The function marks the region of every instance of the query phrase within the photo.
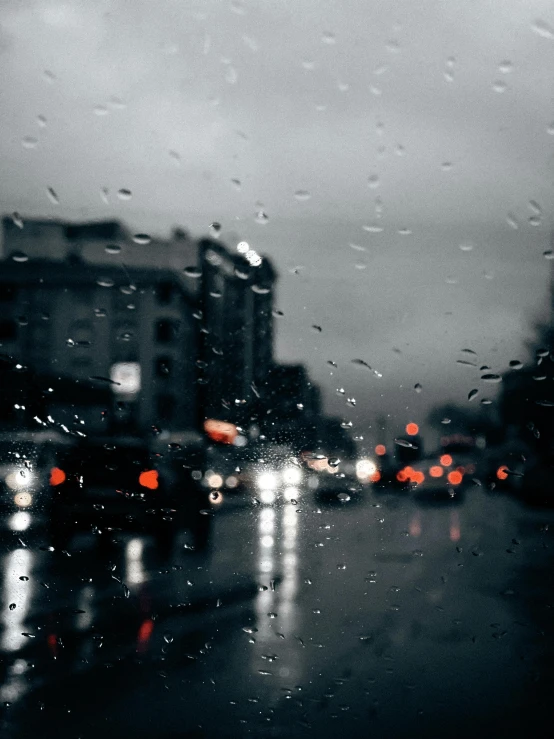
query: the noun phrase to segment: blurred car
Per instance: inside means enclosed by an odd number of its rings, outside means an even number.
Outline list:
[[[305,451],[301,456],[301,461],[305,476],[305,486],[314,492],[316,499],[320,502],[344,502],[359,497],[363,491],[363,486],[356,475],[356,462],[352,460],[326,456],[323,452],[310,453]]]
[[[362,485],[371,485],[374,490],[378,492],[389,492],[406,489],[407,485],[406,480],[402,481],[397,477],[398,469],[398,462],[385,452],[383,444],[377,446],[384,450],[373,457],[366,457],[359,459],[356,463],[356,477]]]
[[[197,548],[207,543],[210,524],[208,492],[201,487],[203,454],[201,442],[188,439],[182,443],[168,438],[157,440],[154,447],[134,438],[100,439],[87,440],[70,450],[59,461],[59,465],[51,471],[50,484],[53,491],[50,515],[50,529],[52,540],[57,548],[66,548],[76,532],[91,531],[108,536],[115,530],[124,530],[153,535],[159,548],[167,551],[171,549],[179,528],[191,529]]]
[[[0,506],[5,513],[23,511],[36,513],[45,511],[49,500],[49,483],[52,469],[56,466],[59,455],[75,443],[72,437],[63,435],[53,430],[45,430],[36,432],[13,432],[0,435]]]
[[[401,483],[406,483],[412,491],[416,498],[433,502],[461,501],[464,493],[471,479],[470,474],[465,467],[456,463],[450,454],[437,453],[426,457],[412,465],[408,465],[399,471],[398,476]]]

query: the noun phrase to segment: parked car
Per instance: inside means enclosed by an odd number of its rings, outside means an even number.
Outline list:
[[[86,440],[66,453],[51,474],[50,484],[53,492],[50,514],[50,533],[55,546],[63,549],[68,546],[74,534],[80,531],[92,531],[109,538],[113,531],[124,530],[153,535],[159,548],[165,551],[170,551],[178,531],[183,527],[192,530],[196,547],[204,546],[207,542],[210,528],[209,499],[207,491],[201,487],[203,450],[201,441],[188,438],[182,443],[170,438],[159,440],[153,445],[139,439],[129,438],[103,438]]]

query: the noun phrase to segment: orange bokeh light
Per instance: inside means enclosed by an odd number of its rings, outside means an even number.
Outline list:
[[[50,477],[50,485],[55,486],[62,484],[66,479],[66,475],[64,471],[57,467],[51,468]]]
[[[421,484],[425,481],[425,476],[423,472],[419,471],[413,473],[411,477],[412,481],[413,482],[417,484]]]
[[[411,422],[406,425],[406,433],[411,436],[417,435],[419,432],[419,426],[415,423]]]
[[[408,478],[406,473],[405,470],[401,470],[397,473],[396,477],[399,482],[406,482],[406,481]]]
[[[506,480],[508,477],[508,469],[505,465],[501,465],[498,469],[496,473],[497,478],[500,480]]]
[[[453,485],[457,485],[461,483],[463,478],[463,476],[461,472],[457,470],[456,470],[449,472],[447,478],[449,483]]]
[[[158,478],[158,472],[155,470],[148,470],[140,473],[139,478],[139,484],[142,486],[152,490],[157,489],[159,485]]]
[[[204,423],[204,430],[210,439],[213,441],[225,444],[233,444],[238,434],[237,426],[231,423],[215,419],[207,419]]]
[[[430,476],[434,478],[438,478],[442,476],[444,472],[442,467],[437,465],[435,465],[430,468],[429,472]]]
[[[447,466],[451,466],[453,461],[451,455],[447,454],[445,454],[440,457],[440,464],[447,467]]]
[[[369,480],[374,483],[381,481],[381,474],[379,470],[377,470],[371,474]]]
[[[386,454],[386,449],[385,445],[381,444],[377,444],[375,448],[375,452],[378,456],[382,456]]]

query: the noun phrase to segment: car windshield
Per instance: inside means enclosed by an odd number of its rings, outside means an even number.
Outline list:
[[[413,739],[552,736],[554,474],[554,4],[545,0],[303,0],[295,3],[260,0],[0,0],[0,548],[0,736],[15,739],[136,739],[332,737]]]

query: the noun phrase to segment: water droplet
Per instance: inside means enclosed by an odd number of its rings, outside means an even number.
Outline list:
[[[44,78],[47,82],[52,83],[56,80],[56,76],[53,72],[49,70],[45,70],[43,73]]]
[[[93,111],[95,115],[100,117],[105,116],[109,113],[108,108],[104,105],[98,105],[94,107]]]
[[[551,250],[547,250],[543,252],[543,257],[548,260],[550,260],[554,259],[554,252]]]
[[[116,110],[121,110],[126,109],[127,106],[126,103],[119,98],[114,96],[111,96],[108,102],[111,108],[112,108]]]
[[[469,242],[462,242],[459,246],[460,250],[466,252],[472,251],[474,247],[473,243]]]
[[[414,386],[414,390],[418,393],[421,393],[423,389],[422,385],[420,383],[416,383]]]
[[[534,32],[538,35],[546,39],[554,40],[554,28],[544,21],[540,19],[535,20],[531,27]]]
[[[472,389],[468,394],[468,400],[470,401],[472,400],[478,395],[479,391],[478,389]]]
[[[495,92],[500,93],[501,93],[505,92],[507,88],[507,84],[503,81],[501,80],[497,80],[492,83],[492,88]]]
[[[481,376],[481,380],[486,382],[493,383],[497,383],[499,382],[503,379],[500,375],[492,373],[488,373]]]
[[[446,161],[441,164],[441,169],[444,171],[449,171],[451,170],[453,166],[452,162],[448,161]]]
[[[94,311],[96,317],[106,317],[107,313],[106,309],[100,308],[95,308]]]
[[[401,447],[413,449],[419,449],[418,445],[405,439],[400,438],[396,438],[395,440],[394,438],[394,443]]]
[[[37,147],[38,143],[38,139],[34,137],[30,136],[25,136],[22,140],[22,144],[23,148],[28,149],[34,149]]]
[[[142,245],[146,245],[150,243],[151,243],[151,236],[147,234],[143,233],[138,233],[133,235],[132,240],[137,244]]]
[[[520,227],[516,218],[512,213],[508,213],[506,220],[509,226],[515,230],[516,230]]]
[[[211,235],[213,236],[217,236],[220,234],[222,227],[220,223],[218,222],[212,222],[210,225],[209,230]]]
[[[503,74],[507,74],[513,71],[513,65],[511,61],[507,60],[503,60],[499,65],[498,70]]]
[[[309,192],[305,190],[297,190],[294,194],[295,199],[300,202],[304,202],[310,200],[311,196]]]
[[[179,166],[181,161],[181,157],[179,153],[177,151],[171,150],[168,153],[170,157],[174,162],[177,166]]]
[[[116,244],[110,244],[105,247],[105,252],[111,255],[119,254],[121,251],[121,246]]]
[[[12,611],[16,608],[16,604],[15,603],[11,603],[9,606],[9,610]]]
[[[28,581],[29,579],[29,577],[27,576],[20,576],[19,579],[21,581]]]
[[[270,612],[266,615],[271,619],[274,619],[278,617],[278,614],[274,612]]]
[[[57,193],[55,191],[52,187],[48,187],[47,190],[47,194],[50,200],[53,204],[58,205],[60,201],[59,200]]]
[[[550,135],[554,135],[554,121],[547,126],[547,133]]]
[[[256,213],[255,218],[256,223],[264,225],[269,221],[269,217],[268,216],[264,211],[261,210]]]
[[[106,277],[100,277],[96,282],[96,284],[102,287],[113,287],[115,283],[113,279],[109,277],[105,276]]]
[[[230,65],[228,65],[226,69],[225,76],[225,81],[229,84],[236,84],[238,78],[238,74],[236,68]]]
[[[373,174],[368,177],[368,185],[370,188],[375,189],[379,186],[380,182],[379,177],[377,174]]]
[[[336,35],[329,31],[327,31],[322,34],[322,42],[328,45],[332,45],[336,43]]]
[[[350,501],[351,499],[350,495],[346,493],[342,492],[338,494],[337,498],[341,503],[345,503]]]
[[[509,363],[509,368],[517,370],[522,369],[523,365],[523,363],[519,360],[511,360]]]
[[[485,398],[484,398],[479,402],[483,405],[490,405],[492,404],[492,400]]]
[[[173,635],[169,632],[165,632],[163,636],[164,641],[168,644],[170,644],[172,643],[174,639]]]
[[[337,569],[340,570],[346,570],[346,564],[342,563],[338,563],[340,564],[337,564]]]
[[[118,190],[117,195],[120,200],[127,201],[131,199],[132,197],[132,191],[126,188],[122,188]]]
[[[184,268],[183,273],[192,278],[200,278],[202,274],[201,270],[197,267],[193,265]]]
[[[23,263],[28,261],[29,259],[28,255],[21,251],[16,251],[11,254],[11,256],[12,260],[19,263]]]
[[[356,405],[356,399],[352,397],[353,398],[347,398],[347,404],[352,407],[355,407]]]

